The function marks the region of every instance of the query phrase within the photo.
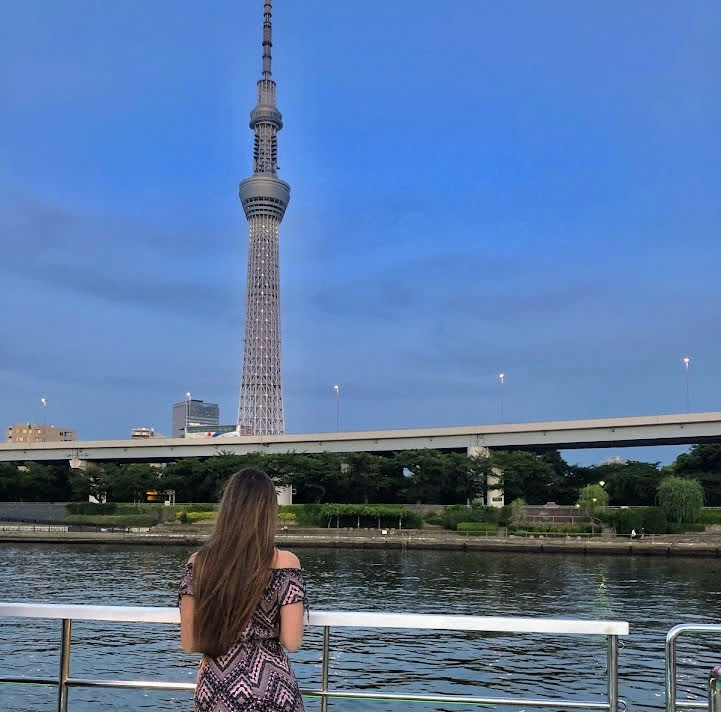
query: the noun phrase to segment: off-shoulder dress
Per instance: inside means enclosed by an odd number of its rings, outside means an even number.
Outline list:
[[[239,641],[224,654],[215,658],[204,655],[200,664],[195,695],[195,712],[304,712],[303,702],[286,653],[279,640],[281,606],[302,601],[307,607],[306,587],[302,571],[296,568],[271,568],[268,583],[258,608]],[[180,584],[178,600],[185,595],[193,595],[193,563],[187,562]]]

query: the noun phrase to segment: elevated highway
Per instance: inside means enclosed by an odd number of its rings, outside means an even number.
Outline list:
[[[289,434],[270,436],[229,436],[210,438],[85,441],[54,443],[0,443],[0,462],[35,461],[39,462],[66,461],[86,464],[94,461],[167,462],[186,457],[209,457],[222,452],[245,454],[256,452],[271,453],[369,452],[374,453],[413,449],[433,449],[477,452],[482,449],[566,449],[666,445],[684,445],[707,442],[721,442],[721,412],[698,413],[547,422],[331,433]]]

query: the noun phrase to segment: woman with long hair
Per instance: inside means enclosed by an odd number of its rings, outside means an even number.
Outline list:
[[[186,564],[179,591],[182,648],[187,652],[202,652],[195,694],[195,712],[303,712],[303,702],[285,650],[295,652],[301,645],[306,601],[305,584],[298,558],[292,552],[276,550],[274,543],[277,513],[277,494],[271,478],[259,469],[247,468],[234,474],[226,484],[212,536]]]

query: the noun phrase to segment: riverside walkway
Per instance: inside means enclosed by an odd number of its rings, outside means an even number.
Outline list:
[[[275,538],[279,544],[292,547],[315,547],[373,549],[406,549],[462,551],[498,551],[528,553],[551,553],[595,555],[671,556],[721,558],[721,531],[708,534],[647,536],[643,539],[631,540],[625,536],[537,535],[529,536],[472,536],[443,531],[409,530],[383,534],[375,530],[333,529],[299,529],[286,533],[279,532]],[[11,525],[4,531],[0,525],[0,542],[25,542],[63,544],[97,544],[175,546],[198,546],[207,540],[208,532],[176,531],[160,531],[156,530],[125,532],[79,531],[53,531],[53,527],[27,525],[25,529]]]

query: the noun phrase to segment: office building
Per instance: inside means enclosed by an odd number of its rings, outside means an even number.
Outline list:
[[[7,442],[22,443],[57,442],[72,441],[77,440],[77,434],[75,430],[71,429],[61,428],[51,425],[23,423],[13,425],[8,428],[7,437]]]
[[[172,438],[180,438],[184,437],[190,426],[202,426],[204,429],[213,430],[219,426],[219,405],[212,403],[207,403],[202,400],[189,398],[181,402],[174,404],[172,408]]]

